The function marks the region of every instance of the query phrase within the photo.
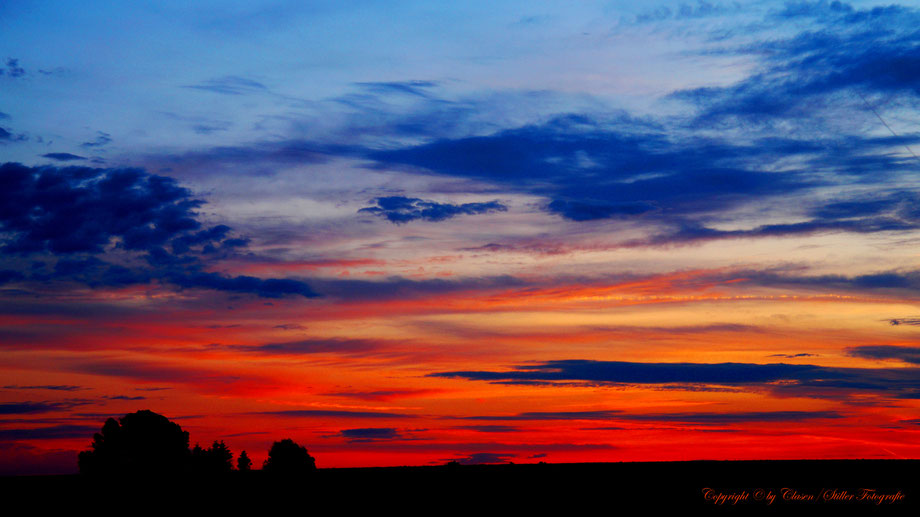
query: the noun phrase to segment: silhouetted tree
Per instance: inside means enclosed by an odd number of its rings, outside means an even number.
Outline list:
[[[191,462],[193,467],[197,467],[204,463],[204,448],[203,450],[197,442],[191,450]]]
[[[296,443],[290,439],[284,439],[278,442],[274,442],[268,453],[268,457],[263,464],[263,470],[274,474],[295,475],[306,475],[316,470],[315,459],[308,452],[306,448]]]
[[[198,474],[220,474],[229,472],[233,469],[232,460],[232,453],[223,441],[214,441],[212,446],[207,449],[202,449],[197,443],[191,452],[191,467],[192,471]]]
[[[237,463],[237,469],[242,472],[243,471],[251,471],[252,462],[248,456],[245,450],[243,450],[238,458]]]
[[[232,453],[223,441],[214,441],[211,448],[208,449],[207,454],[209,466],[215,472],[219,472],[223,473],[230,472],[233,468],[232,460],[233,458]]]
[[[182,471],[187,467],[190,457],[188,432],[182,430],[180,426],[163,416],[148,410],[142,410],[124,416],[117,421],[110,417],[104,424],[100,433],[95,433],[90,450],[82,451],[77,458],[80,472],[85,474],[108,475],[134,474],[155,475],[173,474]]]

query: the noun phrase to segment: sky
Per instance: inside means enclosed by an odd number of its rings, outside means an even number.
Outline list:
[[[306,446],[320,468],[461,463],[853,458],[920,458],[920,127],[920,6],[867,1],[433,2],[36,2],[12,0],[0,5],[0,474],[69,473],[106,419],[148,408],[178,422],[203,447],[218,439],[261,464],[272,442],[288,437]]]

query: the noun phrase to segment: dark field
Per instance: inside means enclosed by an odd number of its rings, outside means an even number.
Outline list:
[[[828,511],[891,512],[916,508],[920,493],[920,460],[823,460],[819,461],[706,461],[630,463],[536,464],[323,469],[305,478],[272,477],[256,470],[217,478],[129,479],[95,479],[75,475],[0,478],[4,501],[28,501],[37,509],[47,505],[65,509],[115,504],[123,514],[132,506],[199,512],[215,508],[258,512],[267,508],[288,508],[286,514],[325,514],[330,510],[372,511],[381,508],[444,512],[491,510],[536,510],[551,509],[603,515],[636,515],[636,509],[695,507],[716,512],[747,512],[761,507],[769,511],[804,510],[817,515]]]

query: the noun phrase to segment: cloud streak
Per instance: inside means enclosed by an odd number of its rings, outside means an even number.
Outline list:
[[[611,385],[669,385],[684,389],[684,385],[703,385],[728,386],[765,391],[778,396],[798,396],[824,398],[837,398],[846,393],[870,393],[898,398],[920,398],[920,374],[916,368],[898,368],[882,369],[830,367],[779,363],[762,364],[746,363],[650,363],[583,360],[556,360],[535,364],[519,365],[508,371],[452,371],[431,373],[429,377],[455,378],[503,384],[565,386],[577,383],[588,386]],[[852,353],[886,358],[913,359],[917,351],[895,347],[865,347],[869,350],[855,349]],[[608,416],[604,411],[593,416]]]
[[[398,196],[375,198],[376,206],[362,208],[357,212],[371,214],[383,217],[395,224],[402,224],[416,220],[423,220],[431,222],[443,221],[461,215],[472,215],[507,211],[507,207],[496,201],[458,204],[440,203],[414,198]]]

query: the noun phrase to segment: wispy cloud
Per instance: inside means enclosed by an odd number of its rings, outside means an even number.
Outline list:
[[[227,95],[248,95],[267,92],[268,90],[265,85],[252,79],[238,76],[226,76],[206,80],[197,84],[185,86],[187,88],[200,90]]]

